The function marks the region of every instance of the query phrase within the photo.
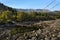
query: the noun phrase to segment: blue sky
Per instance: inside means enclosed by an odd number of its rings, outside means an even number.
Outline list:
[[[60,10],[60,4],[56,6],[53,8],[52,7],[58,3],[60,2],[60,0],[55,0],[49,7],[45,8],[48,4],[52,2],[54,0],[0,0],[0,2],[6,5],[11,7],[16,8],[29,9],[42,9],[46,8],[44,9],[55,10]]]

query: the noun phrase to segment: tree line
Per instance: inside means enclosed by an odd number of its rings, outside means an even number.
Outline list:
[[[8,10],[6,11],[2,11],[4,12],[0,13],[0,23],[7,23],[11,21],[23,22],[24,21],[41,21],[39,20],[43,21],[46,20],[50,20],[59,19],[60,17],[60,12],[56,13],[59,15],[53,14],[55,13],[43,12],[29,12],[31,13],[27,12],[13,12]]]

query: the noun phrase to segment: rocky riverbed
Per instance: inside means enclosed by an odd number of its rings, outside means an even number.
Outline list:
[[[22,30],[20,29],[20,30],[18,30],[18,32],[15,31],[14,28],[7,29],[7,28],[5,29],[5,28],[0,28],[0,40],[60,40],[60,19],[57,19],[57,20],[52,20],[52,21],[42,21],[42,22],[38,22],[33,24],[35,28],[35,27],[39,29],[33,29],[33,28],[30,28],[34,30],[27,29],[26,28]],[[12,35],[12,33],[15,33],[15,34]],[[26,30],[30,30],[30,31],[26,31]],[[21,31],[20,33],[19,31]],[[23,33],[22,31],[24,31]],[[22,28],[20,27],[20,28]],[[31,27],[32,27],[32,26]],[[24,27],[23,28],[24,28]],[[17,30],[17,29],[16,29]],[[14,30],[14,31],[13,30]],[[16,32],[16,33],[15,32]]]

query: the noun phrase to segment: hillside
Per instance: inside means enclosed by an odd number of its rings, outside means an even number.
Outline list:
[[[7,6],[2,3],[0,3],[0,12],[2,12],[8,10],[13,12],[17,11],[15,9]]]

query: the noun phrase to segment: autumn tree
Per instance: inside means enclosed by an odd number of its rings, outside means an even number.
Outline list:
[[[27,13],[23,12],[17,12],[17,21],[25,21],[27,19],[28,15]]]
[[[0,21],[7,22],[11,20],[12,16],[12,12],[7,10],[8,11],[3,11],[0,16]]]

